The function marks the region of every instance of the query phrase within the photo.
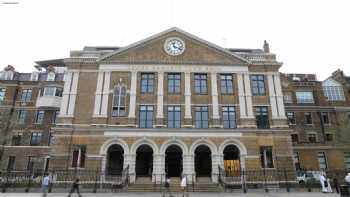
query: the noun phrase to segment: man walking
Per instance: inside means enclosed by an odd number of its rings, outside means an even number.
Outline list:
[[[49,175],[45,173],[44,176],[43,180],[42,181],[42,187],[43,195],[41,196],[46,197],[47,195],[50,182],[50,180]]]
[[[71,197],[71,194],[75,192],[76,191],[79,197],[81,197],[82,196],[79,191],[79,179],[78,178],[73,182],[72,187],[69,193],[68,197]]]
[[[170,177],[167,176],[165,182],[164,186],[163,195],[161,196],[165,197],[166,194],[168,194],[171,196],[169,197],[173,197],[172,193],[171,195],[170,186]]]
[[[350,193],[350,174],[349,172],[345,178],[345,182],[346,182],[348,186],[348,190]]]
[[[183,194],[182,197],[187,197],[186,194],[187,183],[187,179],[185,175],[183,175],[181,180],[181,184],[180,184],[182,191]]]

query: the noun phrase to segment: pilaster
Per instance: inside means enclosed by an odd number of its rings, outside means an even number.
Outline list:
[[[211,75],[211,87],[212,93],[211,91],[212,97],[212,115],[213,123],[212,127],[220,128],[221,127],[220,123],[219,106],[218,98],[217,81],[217,74],[216,72],[212,72]]]
[[[131,78],[130,95],[129,107],[128,120],[129,118],[128,122],[129,126],[135,126],[136,124],[135,119],[136,121],[136,97],[137,79],[137,71],[132,71],[131,74]]]
[[[189,72],[185,72],[185,117],[184,115],[185,122],[184,127],[192,127],[192,123],[191,106],[191,73]]]
[[[164,127],[163,120],[163,88],[164,76],[164,72],[158,72],[158,76],[157,98],[157,106],[156,123],[155,127]]]

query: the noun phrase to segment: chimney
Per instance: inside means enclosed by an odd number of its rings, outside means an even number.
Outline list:
[[[267,41],[265,39],[264,42],[263,49],[265,53],[270,53],[269,45]]]

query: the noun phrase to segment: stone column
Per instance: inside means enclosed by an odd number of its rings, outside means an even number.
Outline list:
[[[238,92],[239,97],[240,109],[240,122],[238,126],[240,128],[255,128],[256,126],[252,103],[252,97],[250,84],[250,80],[249,73],[237,73],[238,88],[239,94]]]
[[[281,84],[280,78],[280,74],[277,72],[273,75],[274,77],[276,94],[277,104],[278,108],[279,116],[281,119],[286,119],[285,108],[283,100],[283,94]]]
[[[158,78],[157,95],[157,106],[156,123],[155,127],[164,127],[163,118],[163,88],[164,76],[164,72],[158,72]]]
[[[278,112],[276,100],[276,95],[274,79],[272,73],[268,73],[267,76],[268,82],[269,94],[271,110],[272,115],[272,119],[274,119],[278,118]]]
[[[194,160],[194,155],[192,154],[183,154],[183,174],[188,176],[187,177],[190,184],[192,182],[192,178],[195,178]]]
[[[245,93],[245,89],[243,81],[243,75],[241,73],[237,73],[238,90],[239,105],[240,109],[240,118],[243,119],[247,118],[246,105]]]
[[[66,73],[65,74],[65,79],[63,93],[61,105],[60,110],[60,117],[64,117],[67,116],[68,111],[69,99],[71,88],[72,77],[73,73],[69,71]]]
[[[110,88],[110,80],[111,72],[109,71],[107,72],[105,72],[103,87],[102,94],[101,113],[101,117],[103,117],[107,118],[108,108],[108,102],[110,91],[109,86]]]
[[[217,183],[218,182],[219,172],[218,168],[219,166],[223,168],[223,154],[212,154],[212,181],[213,183]]]
[[[216,72],[212,72],[211,75],[211,87],[212,93],[211,91],[212,97],[212,110],[213,114],[212,115],[213,123],[212,127],[214,127],[218,128],[223,127],[220,124],[219,106],[218,98],[217,81],[217,74]]]
[[[254,117],[252,101],[252,97],[250,81],[250,77],[249,73],[244,73],[244,80],[245,90],[246,102],[246,106],[247,114],[248,118],[250,118],[254,119],[256,117]]]
[[[99,117],[101,113],[101,108],[102,93],[104,78],[104,72],[99,72],[98,75],[97,79],[97,83],[95,95],[95,99],[94,110],[93,117]]]
[[[125,154],[124,157],[124,161],[123,168],[126,168],[129,164],[129,171],[130,181],[131,183],[135,183],[136,179],[136,174],[135,170],[136,164],[136,154]]]
[[[75,105],[77,92],[79,76],[79,71],[77,71],[72,73],[72,78],[71,89],[69,102],[68,107],[68,111],[67,116],[72,117],[74,117]]]
[[[152,182],[160,183],[163,179],[164,170],[164,166],[162,160],[163,157],[164,159],[164,155],[160,154],[153,154],[153,169],[152,178]]]
[[[131,74],[131,79],[130,94],[129,111],[128,117],[129,121],[129,126],[134,127],[136,126],[136,106],[136,99],[137,81],[137,71],[132,71]]]
[[[185,121],[184,127],[193,127],[192,123],[191,106],[191,73],[189,72],[185,72],[185,110],[184,123]]]

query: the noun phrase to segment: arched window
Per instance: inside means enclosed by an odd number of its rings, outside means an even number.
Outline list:
[[[323,82],[322,81],[323,91],[326,98],[327,96],[327,100],[332,101],[343,101],[345,100],[343,88],[341,84],[336,81],[332,79],[328,79]]]
[[[124,84],[118,83],[118,84],[114,89],[113,95],[112,112],[112,116],[116,117],[125,116],[126,116],[126,88]]]

